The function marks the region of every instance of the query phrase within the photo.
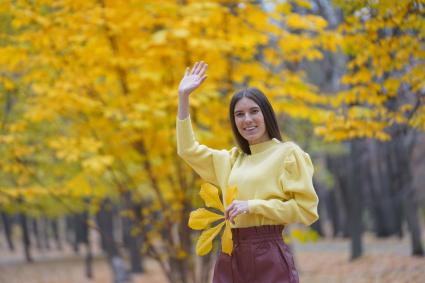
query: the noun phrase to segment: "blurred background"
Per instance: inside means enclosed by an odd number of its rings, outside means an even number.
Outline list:
[[[191,115],[198,141],[213,148],[228,149],[235,145],[227,115],[229,99],[234,92],[248,86],[260,88],[271,100],[277,114],[284,139],[294,141],[311,155],[315,168],[314,184],[320,199],[320,220],[308,228],[294,224],[285,228],[285,238],[291,244],[302,282],[421,282],[425,276],[424,242],[425,190],[425,75],[425,2],[421,0],[357,0],[260,0],[254,1],[212,0],[61,0],[1,0],[0,8],[0,282],[61,283],[88,282],[185,283],[208,282],[219,248],[219,238],[214,241],[214,251],[203,257],[195,256],[195,245],[200,233],[187,227],[189,212],[204,205],[198,194],[202,180],[176,155],[175,134],[178,85],[186,67],[203,59],[208,65],[208,79],[191,97]]]

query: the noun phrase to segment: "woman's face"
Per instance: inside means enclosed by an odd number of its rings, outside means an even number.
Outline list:
[[[234,115],[235,123],[239,132],[248,142],[251,145],[266,141],[270,139],[267,133],[263,115],[259,106],[252,100],[248,98],[244,97],[236,103],[234,111]]]

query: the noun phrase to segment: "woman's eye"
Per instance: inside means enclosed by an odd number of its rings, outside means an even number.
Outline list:
[[[259,112],[259,111],[260,110],[256,109],[251,112],[254,114],[255,114]]]
[[[243,117],[243,113],[236,113],[236,117]]]

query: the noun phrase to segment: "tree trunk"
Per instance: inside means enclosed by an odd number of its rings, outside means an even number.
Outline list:
[[[88,226],[89,216],[87,211],[83,213],[84,219],[84,231],[85,229],[84,237],[85,235],[84,240],[86,249],[85,264],[85,274],[87,278],[92,279],[93,277],[93,259],[91,242],[90,237],[90,231]]]
[[[74,219],[73,215],[69,215],[65,216],[65,238],[66,242],[74,248],[74,238],[75,234],[74,229]]]
[[[348,156],[337,157],[330,159],[330,167],[336,176],[336,186],[341,194],[341,202],[345,211],[346,218],[344,222],[344,229],[347,229],[351,240],[351,259],[354,260],[362,255],[362,243],[361,239],[362,233],[362,206],[361,202],[362,194],[361,171],[361,164],[362,160],[361,151],[359,150],[360,140],[350,141],[348,144],[350,151]]]
[[[335,191],[336,189],[335,188],[327,192],[325,200],[326,204],[327,211],[327,215],[329,216],[332,228],[332,235],[333,237],[337,237],[339,233],[340,229],[339,220],[338,205],[336,201]]]
[[[7,241],[8,247],[10,251],[14,251],[14,246],[12,234],[12,224],[10,220],[10,217],[4,212],[0,212],[4,228],[5,236]]]
[[[366,154],[361,167],[363,173],[358,175],[363,182],[365,200],[368,209],[373,217],[373,229],[378,237],[386,237],[397,234],[401,236],[401,218],[402,212],[400,209],[400,198],[401,192],[398,177],[398,173],[400,169],[396,162],[394,162],[394,158],[390,151],[387,143],[371,140],[363,140],[365,146],[362,151]]]
[[[325,208],[325,202],[323,201],[319,201],[318,212],[319,216],[320,216],[318,220],[311,225],[311,228],[315,231],[321,236],[322,236],[323,238],[324,234],[322,226],[322,218],[323,214],[322,212]],[[325,189],[323,189],[321,185],[316,182],[315,183],[314,187],[316,190],[316,192],[320,200],[324,200],[326,195],[326,193]]]
[[[43,250],[43,247],[41,239],[40,232],[39,224],[40,224],[37,218],[34,218],[30,220],[31,225],[33,236],[34,234],[36,246],[38,250]]]
[[[397,155],[397,151],[401,149],[394,148],[394,141],[386,142],[384,146],[386,158],[386,179],[388,180],[387,185],[389,189],[391,198],[391,206],[392,211],[395,211],[394,216],[395,231],[401,239],[403,236],[402,225],[403,217],[403,196],[404,192],[403,187],[403,181],[400,177],[400,174],[404,174],[403,172],[409,168],[404,168],[399,162]]]
[[[62,244],[59,232],[59,220],[57,219],[53,219],[51,222],[51,227],[53,235],[54,238],[56,243],[56,247],[58,250],[62,250]]]
[[[130,281],[130,276],[126,269],[124,260],[120,254],[114,238],[114,229],[113,218],[114,216],[112,204],[109,199],[105,199],[102,203],[99,211],[96,217],[100,232],[101,240],[105,249],[112,270],[113,276],[113,283],[124,283]]]
[[[394,154],[396,156],[397,162],[400,166],[399,178],[401,187],[403,190],[403,207],[411,237],[412,253],[414,255],[423,256],[424,252],[421,240],[421,232],[420,223],[418,215],[418,206],[415,192],[412,186],[412,170],[410,162],[410,153],[411,149],[407,147],[409,146],[403,138],[403,136],[395,138],[391,141]]]
[[[142,237],[141,232],[134,233],[133,229],[141,225],[142,218],[141,211],[142,207],[141,204],[136,204],[132,202],[131,195],[128,191],[126,196],[124,196],[126,204],[125,203],[126,209],[132,210],[133,218],[125,217],[121,218],[123,225],[123,236],[125,245],[129,253],[130,257],[131,273],[143,273],[144,271],[142,261],[141,251]]]
[[[418,215],[418,208],[416,200],[412,197],[412,193],[406,195],[404,199],[404,206],[406,217],[407,222],[411,237],[412,255],[419,256],[424,256],[424,251],[421,239],[421,230],[420,223]]]
[[[351,150],[350,148],[351,162],[347,163],[348,184],[347,184],[349,200],[350,200],[348,208],[348,223],[350,223],[351,249],[351,260],[357,259],[361,256],[363,251],[362,246],[362,234],[363,230],[362,223],[362,202],[361,204],[363,183],[362,182],[363,173],[362,166],[363,152],[361,147],[362,141],[360,140],[355,140],[350,142]]]
[[[25,257],[27,262],[32,262],[33,260],[31,256],[30,245],[31,245],[29,232],[28,225],[27,221],[28,223],[27,217],[25,214],[21,213],[19,215],[19,220],[22,232],[22,241],[24,248]]]
[[[42,217],[40,220],[41,228],[40,234],[43,245],[43,247],[47,250],[51,249],[50,248],[49,233],[49,225],[48,221],[49,221],[46,217]]]

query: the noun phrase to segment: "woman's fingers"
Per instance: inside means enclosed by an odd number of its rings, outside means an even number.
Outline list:
[[[197,67],[198,66],[198,62],[196,62],[193,67],[190,73],[190,75],[194,75]]]
[[[242,212],[238,210],[234,210],[230,215],[229,219],[234,225],[235,223],[234,219],[237,217],[235,216],[237,216],[242,213]]]
[[[239,207],[235,207],[229,214],[229,218],[233,218],[240,214],[244,213],[243,212]]]
[[[204,65],[206,65],[202,60],[197,66],[195,74],[198,75],[200,75],[201,70],[203,69]]]
[[[196,62],[195,67],[194,65],[193,75],[197,75],[202,76],[205,71],[207,64],[206,64],[202,61],[198,62]]]
[[[201,84],[208,76],[206,75],[202,77],[200,81]]]
[[[237,214],[238,208],[237,203],[235,201],[227,208],[226,213],[227,211],[227,219],[230,219],[236,212]]]
[[[190,67],[187,67],[185,74],[185,76],[193,75],[197,75],[203,78],[204,75],[208,65],[202,61],[198,62],[195,62],[195,63],[191,70]]]
[[[233,221],[233,220],[237,215],[241,213],[239,210],[239,208],[236,202],[232,202],[232,204],[226,209],[225,214],[226,217],[225,218],[230,220]]]
[[[237,209],[235,206],[233,209],[229,211],[228,215],[228,219],[231,220],[237,215],[234,214],[237,214]]]
[[[187,67],[185,71],[184,77],[187,77],[190,73],[190,67]]]
[[[206,69],[207,69],[208,65],[204,63],[201,68],[198,74],[201,78],[205,73]]]
[[[234,224],[235,224],[234,220],[238,215],[248,213],[249,211],[248,202],[246,201],[241,201],[235,200],[226,208],[225,213],[225,219],[229,220]]]
[[[233,202],[226,208],[225,213],[225,218],[227,219],[229,218],[229,214],[232,209],[233,209],[235,204]]]

